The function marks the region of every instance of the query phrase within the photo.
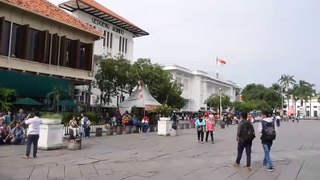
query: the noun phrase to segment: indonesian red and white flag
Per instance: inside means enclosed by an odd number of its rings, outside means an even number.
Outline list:
[[[225,65],[226,64],[226,60],[221,59],[217,57],[216,59],[216,63],[218,66]]]

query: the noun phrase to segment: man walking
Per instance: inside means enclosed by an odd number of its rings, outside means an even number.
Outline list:
[[[237,149],[238,153],[236,160],[236,162],[232,165],[235,167],[240,167],[240,163],[242,156],[242,155],[244,148],[246,149],[247,163],[245,167],[248,171],[250,171],[251,161],[251,152],[252,142],[255,137],[255,133],[254,128],[251,122],[247,120],[247,112],[242,112],[240,116],[240,121],[238,124],[237,139],[238,145]]]
[[[25,124],[28,124],[29,126],[27,130],[27,140],[26,155],[25,157],[26,159],[29,158],[31,146],[32,143],[33,145],[33,157],[36,158],[37,156],[38,143],[39,135],[40,130],[41,120],[39,117],[39,113],[37,112],[33,115],[31,115],[31,118],[27,118],[27,119],[25,122]]]
[[[273,141],[276,137],[276,128],[274,120],[271,118],[267,112],[264,112],[262,113],[263,119],[259,125],[258,130],[261,134],[262,133],[260,138],[261,140],[264,151],[264,155],[263,166],[266,166],[268,171],[272,172],[274,170],[272,162],[270,155],[270,152]]]

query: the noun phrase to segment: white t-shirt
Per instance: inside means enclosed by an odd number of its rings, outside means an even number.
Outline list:
[[[30,118],[24,122],[27,124],[29,124],[29,126],[27,130],[27,134],[30,135],[28,134],[32,134],[36,135],[40,133],[40,131],[41,119],[39,117],[35,116],[34,118]]]

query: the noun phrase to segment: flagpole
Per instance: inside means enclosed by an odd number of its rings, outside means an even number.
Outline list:
[[[219,79],[219,68],[218,61],[218,57],[216,57],[216,78]]]

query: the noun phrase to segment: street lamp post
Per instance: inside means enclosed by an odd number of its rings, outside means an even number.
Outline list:
[[[220,120],[222,120],[222,103],[221,96],[222,88],[219,88],[219,112]]]

